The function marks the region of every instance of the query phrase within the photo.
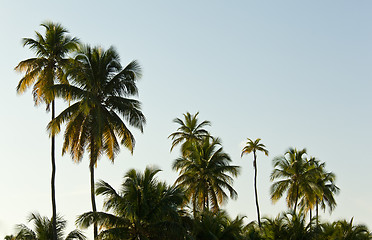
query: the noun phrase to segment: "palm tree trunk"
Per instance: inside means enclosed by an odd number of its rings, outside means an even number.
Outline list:
[[[55,161],[55,138],[53,135],[51,138],[51,162],[52,166],[51,183],[51,188],[52,208],[52,228],[53,240],[57,240],[56,220],[56,205],[55,186],[56,164]],[[55,117],[55,102],[53,99],[52,104],[52,121]]]
[[[90,174],[91,192],[91,200],[93,213],[96,213],[97,210],[96,209],[95,192],[94,177],[94,162],[91,162],[90,165]],[[97,225],[94,221],[93,232],[94,230],[94,240],[98,239],[97,238],[98,233],[97,229]]]
[[[319,222],[318,209],[318,197],[316,200],[316,226],[318,227]]]
[[[258,199],[257,188],[257,168],[256,157],[256,153],[254,150],[253,154],[254,152],[254,160],[253,162],[255,175],[254,176],[254,180],[255,196],[257,212],[257,215],[259,227],[261,227],[260,214]]]
[[[298,199],[299,190],[297,185],[296,187],[296,195],[294,208],[294,212],[296,215],[296,211]]]

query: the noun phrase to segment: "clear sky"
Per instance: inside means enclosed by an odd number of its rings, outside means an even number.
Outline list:
[[[269,157],[258,155],[258,189],[262,215],[272,217],[287,209],[284,200],[272,205],[269,193],[273,158],[284,153],[290,147],[307,148],[309,154],[326,162],[326,168],[336,174],[341,193],[336,198],[338,205],[332,215],[322,214],[323,218],[333,220],[354,218],[354,223],[365,223],[372,230],[371,152],[372,146],[372,82],[372,1],[326,1],[151,1],[20,1],[0,0],[0,77],[1,81],[0,168],[0,237],[13,233],[15,224],[25,223],[29,213],[37,211],[43,215],[51,216],[50,190],[50,141],[45,129],[50,117],[44,106],[34,107],[30,90],[19,97],[14,90],[22,75],[12,71],[19,61],[35,56],[30,50],[21,46],[22,37],[34,37],[34,31],[44,32],[39,23],[48,20],[60,23],[83,42],[106,47],[116,46],[124,65],[135,59],[142,65],[144,74],[138,85],[144,113],[148,122],[143,134],[133,129],[137,144],[133,156],[123,147],[113,166],[104,156],[98,163],[96,179],[103,179],[118,188],[125,172],[132,167],[142,171],[148,165],[155,165],[164,170],[157,177],[172,184],[178,175],[171,168],[171,164],[178,155],[178,149],[170,154],[171,141],[166,137],[178,127],[171,121],[188,111],[192,113],[199,111],[199,120],[209,120],[213,123],[209,129],[213,135],[222,138],[224,150],[231,155],[234,164],[242,166],[242,172],[233,184],[239,195],[239,199],[224,206],[233,218],[238,214],[246,215],[249,222],[256,219],[254,199],[252,156],[239,157],[246,138],[261,138],[270,152]],[[76,216],[91,209],[89,193],[89,172],[87,158],[79,164],[73,163],[68,155],[60,157],[62,138],[57,136],[57,177],[56,181],[57,209],[69,222],[68,230],[73,230]],[[59,101],[58,112],[67,105]],[[102,207],[102,199],[98,198],[98,209]]]

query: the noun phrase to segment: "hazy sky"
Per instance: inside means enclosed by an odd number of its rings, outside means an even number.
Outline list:
[[[0,200],[0,237],[13,233],[15,224],[25,223],[29,213],[37,211],[51,217],[50,188],[50,141],[45,129],[50,117],[43,106],[35,108],[30,91],[20,96],[16,94],[15,88],[22,75],[12,71],[18,62],[34,56],[32,51],[21,46],[22,37],[34,37],[34,31],[44,32],[39,23],[48,20],[60,23],[83,42],[105,47],[116,46],[124,65],[137,58],[143,68],[144,75],[138,85],[144,113],[148,122],[143,134],[133,129],[137,144],[133,156],[123,147],[113,166],[104,156],[98,163],[96,179],[103,179],[118,188],[127,169],[135,168],[141,171],[148,165],[155,165],[164,170],[157,177],[172,184],[178,175],[171,169],[171,163],[179,156],[178,149],[170,154],[171,140],[166,138],[178,127],[171,121],[188,111],[192,113],[199,111],[199,120],[209,120],[213,123],[209,129],[213,135],[222,138],[224,150],[233,158],[233,164],[242,166],[242,172],[233,184],[239,195],[239,199],[224,206],[233,218],[238,214],[246,215],[249,222],[256,219],[254,199],[252,156],[239,157],[246,138],[261,138],[270,152],[269,157],[258,155],[258,189],[262,215],[272,217],[287,209],[283,200],[273,205],[269,193],[273,158],[284,153],[290,147],[307,148],[309,154],[326,162],[326,168],[337,175],[337,184],[342,190],[336,198],[338,205],[332,215],[322,213],[324,219],[354,218],[354,222],[367,224],[372,229],[371,183],[372,115],[371,110],[372,70],[372,1],[362,1],[150,1],[52,1],[0,1],[0,69],[1,89],[0,187],[2,192]],[[73,230],[76,216],[91,209],[89,190],[89,172],[87,158],[79,164],[73,163],[68,155],[61,157],[61,136],[57,137],[57,177],[56,181],[57,209],[69,222],[68,230]],[[58,101],[58,111],[66,107],[65,103]],[[98,197],[98,209],[102,207],[102,199]]]

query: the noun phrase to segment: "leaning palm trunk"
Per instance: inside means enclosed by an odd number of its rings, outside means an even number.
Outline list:
[[[53,135],[51,138],[51,162],[52,166],[51,183],[51,188],[52,208],[52,224],[53,240],[57,240],[57,234],[56,219],[57,215],[56,210],[56,205],[55,186],[56,167],[55,158],[55,138]],[[52,122],[55,117],[55,102],[53,99],[52,104]]]
[[[254,178],[255,197],[257,211],[257,215],[259,227],[261,227],[260,214],[258,199],[257,188],[257,169],[256,154],[254,150],[254,163],[253,161],[255,175]]]

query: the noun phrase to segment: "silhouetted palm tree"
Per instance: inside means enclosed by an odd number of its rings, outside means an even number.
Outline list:
[[[225,189],[229,191],[230,197],[234,199],[237,197],[237,193],[232,186],[233,178],[239,174],[239,167],[237,166],[230,165],[231,159],[229,155],[224,153],[219,139],[204,138],[202,143],[195,142],[187,148],[189,154],[175,160],[173,164],[173,169],[179,172],[179,176],[175,183],[180,185],[182,188],[187,189],[186,193],[193,206],[194,216],[198,210],[209,210],[209,204],[211,203],[213,211],[217,211],[219,207],[228,197],[225,191]]]
[[[98,158],[104,154],[113,162],[120,149],[118,140],[133,153],[135,142],[134,137],[122,119],[126,120],[130,125],[143,131],[143,127],[145,123],[145,118],[141,111],[140,102],[129,97],[137,94],[136,80],[141,76],[141,69],[137,62],[133,61],[124,68],[120,65],[120,59],[118,54],[113,47],[106,50],[99,47],[93,47],[87,46],[82,47],[75,59],[74,65],[69,69],[68,74],[71,84],[60,84],[56,85],[52,88],[57,96],[68,98],[75,102],[66,109],[47,126],[53,136],[60,131],[60,126],[65,122],[67,122],[66,128],[64,136],[63,153],[69,152],[74,160],[80,162],[86,148],[90,154],[89,170],[90,168],[91,197],[93,212],[96,212],[96,207],[94,189],[94,168],[97,164]],[[94,236],[97,237],[97,229],[94,225]]]
[[[284,156],[277,157],[273,159],[274,169],[271,175],[271,181],[277,180],[271,187],[271,198],[274,203],[287,191],[287,195],[286,199],[288,207],[293,207],[293,212],[296,213],[296,209],[299,201],[306,193],[308,199],[315,199],[315,197],[320,191],[319,187],[315,184],[316,178],[317,170],[310,160],[308,162],[306,155],[306,148],[300,151],[290,148]]]
[[[33,89],[32,91],[35,104],[46,103],[48,111],[51,103],[52,119],[53,120],[55,116],[55,106],[54,95],[50,88],[52,86],[57,82],[62,81],[63,69],[69,64],[69,59],[66,58],[68,53],[75,51],[78,47],[78,38],[72,38],[67,35],[68,31],[58,23],[46,22],[40,25],[45,28],[45,32],[44,36],[38,32],[36,32],[36,38],[23,38],[23,45],[27,46],[36,53],[36,57],[21,61],[15,68],[15,70],[26,73],[25,74],[16,87],[18,93],[23,93],[33,85]],[[56,168],[55,159],[55,141],[54,136],[51,136],[51,162],[52,166],[51,183],[52,215],[54,229],[56,228],[56,224],[54,220],[56,216],[55,181]],[[56,233],[52,239],[56,240]]]
[[[205,121],[198,123],[197,117],[199,113],[198,111],[194,116],[188,112],[184,114],[184,121],[179,118],[174,119],[173,122],[178,123],[180,126],[175,133],[170,134],[168,138],[172,138],[172,146],[170,151],[172,151],[175,146],[182,143],[181,152],[184,154],[189,145],[196,141],[201,142],[205,137],[209,137],[209,133],[203,127],[211,125],[210,121]]]
[[[253,142],[251,139],[247,138],[248,142],[247,140],[246,146],[243,149],[241,154],[241,158],[244,154],[248,154],[252,152],[253,152],[254,160],[253,158],[254,176],[254,182],[255,196],[257,213],[258,221],[259,226],[261,227],[260,213],[258,200],[257,187],[257,164],[256,157],[257,159],[256,152],[258,151],[263,152],[267,157],[269,152],[264,144],[260,143],[260,138],[257,139]]]
[[[85,213],[78,217],[77,224],[84,228],[96,223],[104,229],[98,236],[99,239],[182,239],[185,233],[179,214],[179,207],[184,200],[185,196],[183,190],[175,186],[169,186],[163,182],[158,181],[155,176],[160,170],[147,167],[143,174],[138,172],[133,169],[128,171],[125,176],[121,189],[117,191],[107,183],[103,181],[98,181],[96,191],[97,195],[105,196],[104,209],[113,213],[99,212],[91,212]]]
[[[29,222],[33,222],[34,230],[31,229],[26,226],[27,225],[21,224],[17,226],[18,233],[14,236],[13,236],[12,240],[49,240],[53,238],[52,221],[46,217],[43,217],[36,213],[31,213],[28,219]],[[64,235],[64,231],[66,227],[66,221],[61,218],[62,217],[57,216],[56,222],[57,229],[56,227],[57,233],[57,240],[85,240],[86,238],[82,232],[78,230],[74,230],[69,233],[65,238]]]

